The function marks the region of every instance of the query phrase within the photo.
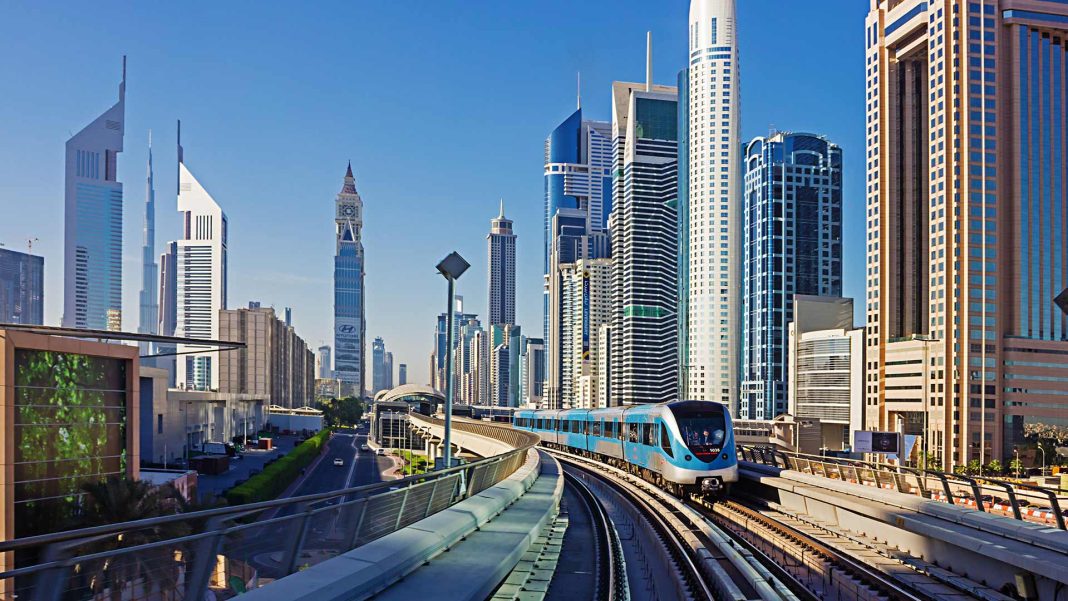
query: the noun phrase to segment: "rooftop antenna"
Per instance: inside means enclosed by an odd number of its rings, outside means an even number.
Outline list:
[[[126,55],[123,55],[122,62],[122,80],[121,78],[119,93],[120,97],[120,101],[124,100],[125,96],[126,81],[127,65],[127,59]]]
[[[653,83],[652,82],[652,38],[651,31],[647,31],[647,45],[646,68],[646,92],[651,92]]]
[[[34,243],[39,241],[40,240],[36,237],[32,237],[34,238],[28,238],[27,240],[27,244],[28,252],[32,253],[32,248]]]
[[[580,70],[577,74],[577,109],[581,109],[581,73]]]

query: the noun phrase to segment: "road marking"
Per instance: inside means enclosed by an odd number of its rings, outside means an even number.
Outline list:
[[[354,472],[357,459],[357,450],[356,443],[357,437],[353,434],[351,445],[354,451],[350,462],[351,463],[348,475],[343,485],[343,488],[348,488],[352,486],[352,479],[354,475]]]

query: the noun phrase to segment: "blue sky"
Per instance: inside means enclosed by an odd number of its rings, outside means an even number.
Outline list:
[[[33,250],[46,258],[46,324],[59,323],[62,301],[62,206],[64,141],[115,102],[122,54],[128,55],[126,150],[120,157],[120,180],[125,183],[124,329],[136,330],[147,131],[152,128],[156,169],[157,245],[178,237],[179,225],[175,205],[175,119],[182,118],[186,164],[225,209],[230,221],[230,307],[256,300],[278,307],[293,306],[296,329],[313,347],[331,339],[332,306],[333,207],[349,158],[365,205],[368,337],[383,336],[397,363],[408,363],[410,381],[426,382],[434,318],[444,305],[444,284],[432,266],[454,248],[474,265],[458,284],[470,311],[485,313],[486,234],[501,197],[518,235],[518,321],[533,335],[540,335],[544,137],[575,107],[575,73],[581,70],[583,106],[588,118],[609,119],[612,80],[643,81],[646,29],[654,33],[654,81],[671,85],[686,60],[687,1],[609,0],[518,2],[458,1],[432,2],[6,2],[0,34],[0,243],[24,251],[26,237],[40,238]],[[739,0],[743,139],[766,134],[772,129],[819,132],[844,147],[846,294],[863,302],[864,158],[863,18],[868,4],[860,0]]]

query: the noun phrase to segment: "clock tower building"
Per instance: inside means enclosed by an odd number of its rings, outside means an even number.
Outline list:
[[[361,235],[363,220],[363,203],[357,192],[350,162],[345,176],[343,186],[335,201],[336,247],[334,278],[334,374],[341,384],[341,395],[363,397],[365,372],[364,345],[366,331],[364,285],[364,252]]]

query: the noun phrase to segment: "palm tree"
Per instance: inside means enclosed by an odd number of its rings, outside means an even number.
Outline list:
[[[126,587],[141,585],[147,590],[155,588],[165,595],[176,588],[182,562],[177,558],[188,551],[180,547],[163,546],[132,553],[127,553],[79,567],[78,572],[86,580],[85,584],[94,593],[108,592],[112,600],[120,601]],[[172,496],[181,496],[171,487],[157,487],[143,481],[112,477],[105,481],[84,484],[81,488],[83,493],[80,515],[75,526],[82,528],[159,517],[166,514],[163,501]],[[190,530],[186,523],[170,522],[165,524],[127,531],[88,543],[84,552],[95,553],[139,546],[188,534]]]

